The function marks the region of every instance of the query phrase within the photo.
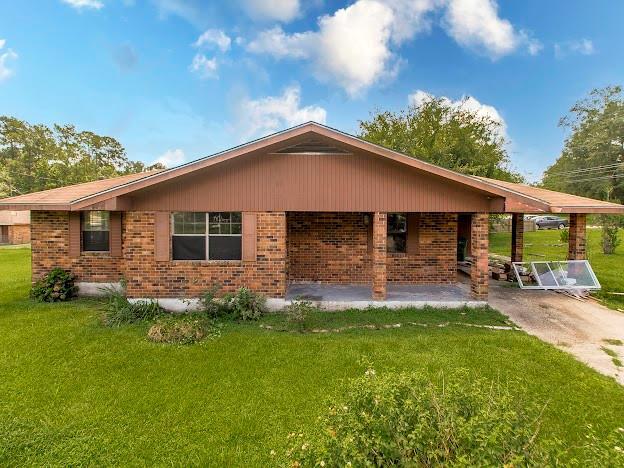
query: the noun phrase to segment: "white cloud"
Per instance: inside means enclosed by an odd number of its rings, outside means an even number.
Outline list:
[[[444,18],[443,25],[451,37],[462,46],[484,53],[494,59],[510,54],[521,46],[525,45],[531,55],[537,54],[541,49],[541,44],[530,36],[526,31],[517,31],[509,20],[500,18],[498,14],[498,5],[496,0],[449,0]]]
[[[204,79],[211,78],[218,78],[217,72],[218,66],[216,58],[209,59],[204,55],[199,53],[195,55],[189,68],[192,72],[196,72],[200,77]]]
[[[198,48],[203,47],[217,46],[222,52],[226,52],[230,48],[231,42],[231,38],[225,34],[222,30],[214,29],[209,29],[202,33],[193,45]]]
[[[589,55],[593,55],[595,52],[595,48],[592,41],[584,38],[584,39],[570,41],[558,43],[554,44],[554,52],[556,58],[560,59],[572,54]]]
[[[430,30],[435,13],[439,10],[446,10],[442,25],[459,44],[484,53],[495,59],[513,52],[521,47],[525,47],[530,55],[537,55],[542,49],[541,43],[525,30],[516,30],[509,21],[498,16],[498,7],[495,0],[358,0],[351,5],[319,18],[317,29],[287,34],[279,25],[261,32],[245,46],[249,52],[269,55],[277,59],[297,59],[309,61],[316,77],[322,81],[339,84],[350,96],[357,96],[375,83],[395,76],[403,61],[394,49],[419,34]]]
[[[391,74],[397,62],[389,47],[394,17],[394,12],[390,7],[376,0],[359,0],[346,8],[337,10],[334,14],[321,17],[318,22],[318,31],[307,31],[288,35],[279,26],[261,33],[247,45],[247,50],[254,53],[265,53],[277,58],[295,58],[311,60],[315,74],[320,80],[337,83],[353,96],[358,94],[382,78]]]
[[[6,43],[6,39],[0,39],[0,82],[9,79],[14,74],[14,70],[9,67],[9,62],[17,59],[18,55],[10,48],[3,52],[1,51],[4,47]]]
[[[98,0],[63,0],[61,1],[69,5],[74,8],[81,9],[94,9],[98,10],[103,8],[104,4]]]
[[[300,4],[299,0],[243,0],[243,7],[250,17],[260,20],[287,22],[291,21],[300,15]]]
[[[499,131],[499,135],[507,140],[509,139],[507,133],[507,126],[505,121],[499,112],[494,106],[483,104],[472,96],[463,96],[461,99],[453,100],[445,96],[440,96],[444,103],[455,108],[471,112],[482,118],[486,117],[500,124]],[[422,90],[417,90],[408,96],[408,104],[415,106],[419,106],[436,97]]]
[[[178,148],[179,149],[172,149],[168,150],[161,155],[155,160],[150,164],[162,163],[165,167],[169,168],[177,166],[185,162],[186,157],[183,150]]]
[[[241,100],[237,109],[239,126],[240,138],[243,141],[273,133],[279,130],[309,121],[315,121],[321,123],[326,123],[326,110],[319,106],[313,105],[301,107],[301,91],[298,85],[287,87],[281,96],[269,96],[255,100],[247,99]]]

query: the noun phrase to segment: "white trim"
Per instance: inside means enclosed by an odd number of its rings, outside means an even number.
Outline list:
[[[123,288],[120,282],[76,282],[75,284],[78,288],[77,296],[94,297],[98,297],[105,296],[106,292],[101,289],[113,289],[119,292],[123,292]]]

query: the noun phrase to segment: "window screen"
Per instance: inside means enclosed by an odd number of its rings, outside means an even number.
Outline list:
[[[110,213],[106,211],[87,211],[81,213],[82,249],[84,251],[109,251],[110,225]]]
[[[242,217],[240,212],[215,212],[211,213],[185,212],[183,213],[173,213],[172,256],[174,260],[240,260],[242,256]]]
[[[405,213],[389,213],[387,221],[387,251],[390,253],[405,253],[407,249],[407,217]]]

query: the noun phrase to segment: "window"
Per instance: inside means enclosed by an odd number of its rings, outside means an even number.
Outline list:
[[[82,213],[82,251],[109,251],[110,225],[110,213],[106,211],[86,211]]]
[[[240,260],[242,256],[242,224],[240,212],[216,212],[212,213],[190,212],[173,213],[172,258],[176,260]]]
[[[387,251],[390,253],[406,253],[407,243],[407,217],[405,213],[389,213],[387,220]]]

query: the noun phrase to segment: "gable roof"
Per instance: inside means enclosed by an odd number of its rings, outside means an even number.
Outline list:
[[[397,162],[412,168],[471,188],[492,196],[504,198],[511,201],[524,212],[560,212],[566,207],[577,210],[572,212],[611,212],[624,213],[624,206],[527,186],[480,177],[465,175],[403,154],[315,122],[308,122],[200,159],[166,170],[135,174],[7,198],[0,201],[0,209],[42,209],[79,210],[107,200],[215,165],[251,152],[264,149],[278,152],[289,146],[299,137],[311,136],[327,138],[340,151],[351,149],[359,149]],[[521,211],[512,209],[510,204],[506,211]],[[542,192],[559,195],[548,195]]]

